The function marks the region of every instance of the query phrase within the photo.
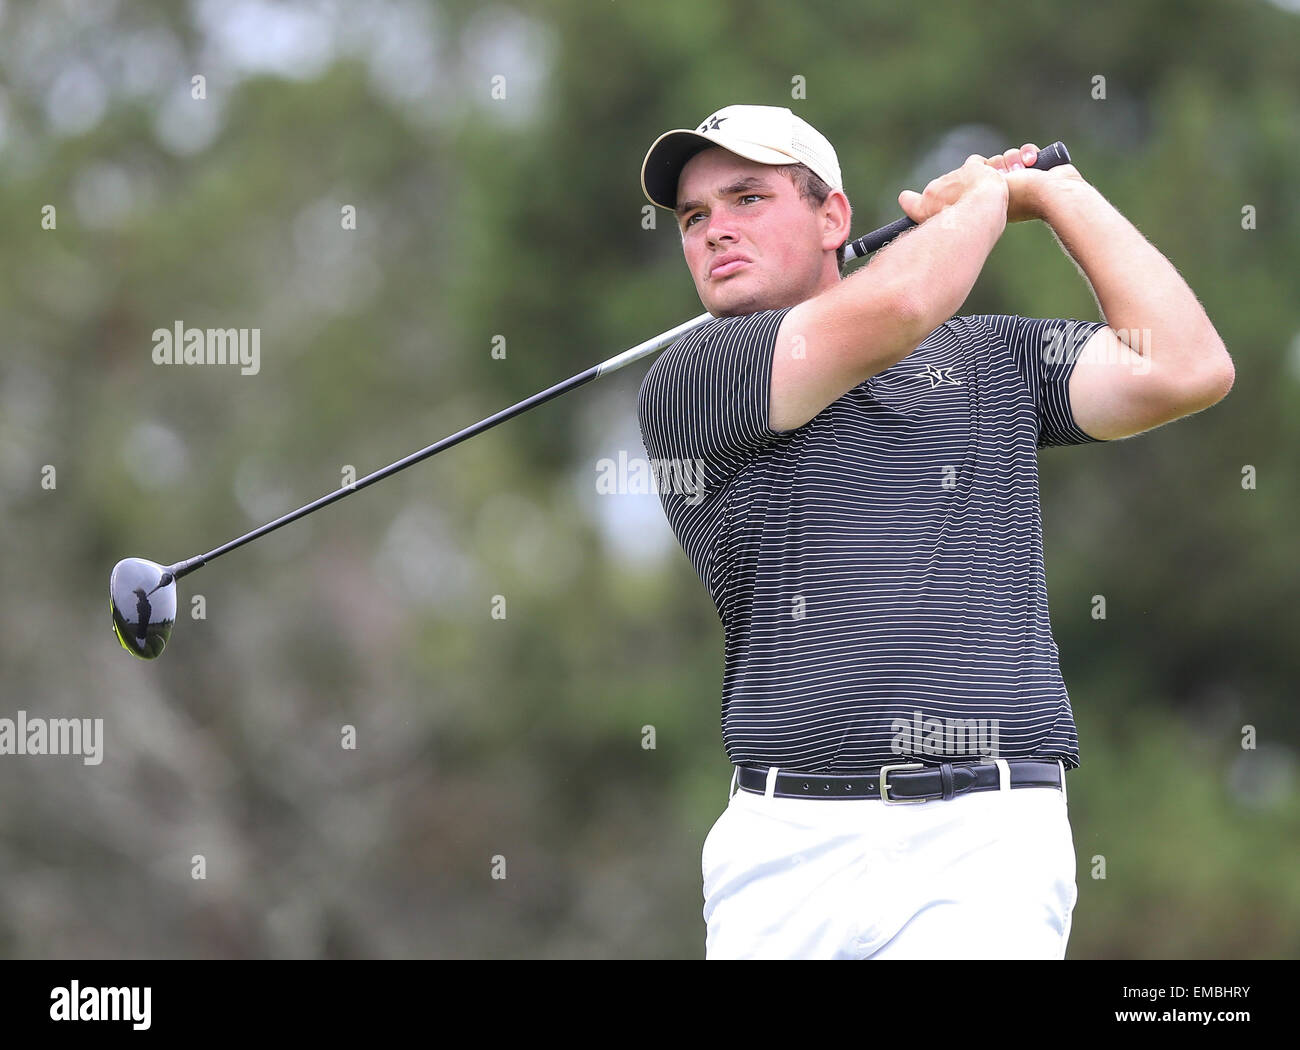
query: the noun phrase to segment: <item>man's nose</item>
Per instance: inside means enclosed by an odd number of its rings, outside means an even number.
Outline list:
[[[735,241],[736,237],[734,230],[727,216],[721,214],[720,209],[715,209],[710,215],[707,221],[706,238],[710,244],[716,244],[723,241]]]

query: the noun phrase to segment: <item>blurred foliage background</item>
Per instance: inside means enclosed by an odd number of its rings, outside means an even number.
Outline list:
[[[1083,765],[1068,781],[1080,885],[1070,958],[1280,957],[1300,954],[1300,714],[1296,713],[1300,400],[1300,123],[1300,6],[1293,0],[895,5],[878,0],[475,3],[49,2],[0,4],[0,502],[2,716],[103,717],[105,760],[0,755],[0,955],[14,957],[703,957],[699,847],[725,803],[730,773],[718,730],[723,631],[652,495],[596,495],[598,461],[642,455],[634,405],[645,362],[549,404],[225,559],[181,583],[182,617],[162,660],[133,661],[110,634],[108,571],[130,554],[166,563],[201,552],[380,466],[700,312],[671,223],[644,229],[638,167],[652,138],[735,101],[792,106],[837,144],[859,234],[897,217],[896,192],[1012,144],[1066,140],[1082,172],[1174,262],[1203,301],[1237,364],[1235,390],[1216,408],[1125,442],[1044,452],[1041,469],[1052,619],[1080,733]],[[1043,226],[1009,227],[963,311],[1098,317],[1088,286]],[[152,331],[175,325],[261,329],[261,370],[153,365]],[[342,726],[356,726],[358,748],[341,748]]]

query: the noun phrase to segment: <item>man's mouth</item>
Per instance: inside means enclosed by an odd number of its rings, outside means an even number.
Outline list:
[[[710,279],[718,279],[729,275],[737,271],[744,266],[749,264],[748,260],[741,258],[738,258],[727,261],[723,261],[712,268],[709,273]]]

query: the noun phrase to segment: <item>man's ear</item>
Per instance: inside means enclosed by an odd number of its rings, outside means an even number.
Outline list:
[[[823,246],[825,250],[835,250],[849,239],[851,228],[851,205],[842,190],[832,190],[819,210],[823,221]]]

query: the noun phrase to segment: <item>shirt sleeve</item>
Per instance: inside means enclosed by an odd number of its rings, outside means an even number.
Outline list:
[[[773,355],[779,326],[789,308],[709,321],[672,344],[654,363],[643,381],[638,398],[638,419],[645,446],[652,460],[701,463],[710,486],[722,485],[747,465],[761,449],[779,440],[785,433],[769,427],[770,386]]]
[[[1105,322],[1089,322],[1073,319],[1049,319],[1027,318],[1014,315],[984,315],[976,318],[993,332],[996,343],[1009,353],[1024,381],[1036,408],[1039,448],[1101,442],[1079,427],[1074,418],[1069,391],[1070,380],[1081,351],[1095,332],[1106,327]]]

